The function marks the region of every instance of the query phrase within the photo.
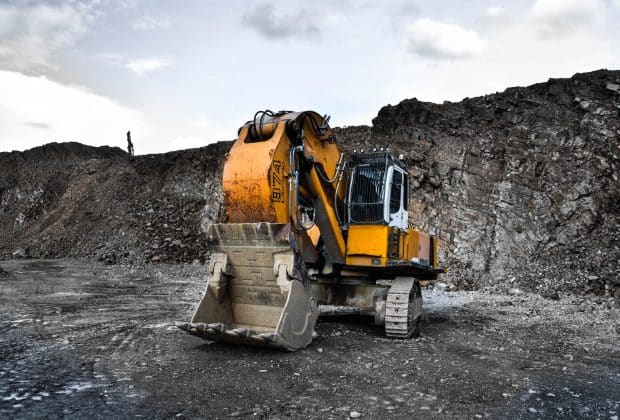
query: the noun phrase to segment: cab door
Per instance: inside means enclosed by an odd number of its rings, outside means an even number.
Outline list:
[[[391,166],[388,171],[388,194],[386,194],[385,213],[389,226],[397,227],[401,229],[406,230],[408,226],[407,197],[408,188],[407,173],[402,169],[396,166]]]

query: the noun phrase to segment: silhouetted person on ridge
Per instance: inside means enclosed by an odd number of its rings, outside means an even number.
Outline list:
[[[134,148],[133,144],[131,140],[131,135],[129,130],[127,133],[127,149],[130,156],[130,159],[133,159],[134,155]]]

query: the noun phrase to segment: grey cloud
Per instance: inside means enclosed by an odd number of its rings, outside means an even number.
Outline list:
[[[0,3],[0,38],[2,42],[0,49],[0,69],[16,70],[27,72],[42,70],[54,70],[58,67],[53,58],[55,52],[63,48],[71,46],[85,33],[88,27],[97,17],[97,4],[94,2],[67,3],[49,2],[51,3],[19,2]]]
[[[411,52],[424,57],[441,60],[446,59],[451,60],[471,57],[482,53],[486,47],[487,42],[475,31],[466,29],[454,24],[441,22],[426,18],[417,19],[417,20],[407,28],[407,48]]]
[[[529,16],[530,20],[538,34],[542,38],[555,38],[564,36],[574,34],[576,29],[587,27],[597,27],[603,19],[603,12],[605,8],[605,3],[601,0],[595,0],[576,2],[556,2],[548,0],[538,0],[531,8]]]
[[[132,29],[139,31],[146,31],[158,29],[165,29],[171,27],[173,23],[171,19],[165,16],[160,16],[144,15],[137,18],[132,24]]]
[[[294,13],[278,14],[274,5],[270,3],[266,3],[258,6],[253,10],[242,16],[242,22],[258,31],[262,35],[268,38],[274,39],[293,38],[291,37],[304,38],[312,38],[320,35],[320,26],[314,21],[318,18],[316,13],[300,10]]]
[[[52,125],[47,123],[34,121],[29,121],[27,122],[23,122],[22,125],[25,126],[38,129],[45,130],[50,130],[52,129]]]
[[[149,73],[160,70],[173,65],[173,61],[167,58],[150,56],[144,57],[135,57],[131,58],[123,54],[110,53],[96,54],[94,57],[108,65],[116,67],[120,67],[129,70],[137,76],[140,77],[144,76]]]

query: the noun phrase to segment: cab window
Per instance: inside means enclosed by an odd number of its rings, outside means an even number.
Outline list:
[[[401,196],[403,180],[403,176],[401,172],[394,170],[392,178],[392,182],[390,198],[390,214],[395,213],[400,210]]]

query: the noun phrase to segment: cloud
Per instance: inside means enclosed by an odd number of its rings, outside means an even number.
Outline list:
[[[172,26],[173,22],[170,18],[162,16],[143,15],[136,19],[132,24],[132,29],[139,31],[146,31],[158,29],[164,29],[168,28]]]
[[[16,3],[0,3],[0,38],[2,42],[0,49],[0,68],[29,72],[44,70],[57,70],[58,66],[53,59],[54,53],[63,48],[74,45],[77,41],[87,30],[89,26],[98,16],[97,2],[73,2],[44,4],[35,2],[18,2]]]
[[[100,54],[94,56],[98,59],[109,65],[123,68],[129,70],[137,76],[143,78],[146,74],[164,69],[173,65],[172,61],[164,58],[152,57],[135,58],[131,59],[122,54],[108,53]]]
[[[172,62],[168,60],[160,58],[140,58],[138,59],[134,59],[127,62],[123,66],[131,71],[139,77],[142,77],[149,73],[163,69],[172,65]]]
[[[487,43],[477,32],[465,29],[457,25],[435,21],[427,18],[422,18],[417,20],[407,28],[407,46],[410,51],[422,56],[439,59],[452,59],[465,58],[477,55],[483,52]]]
[[[64,85],[50,80],[45,77],[34,77],[11,71],[0,71],[0,147],[0,151],[23,150],[52,141],[78,141],[93,145],[116,145],[124,147],[125,132],[130,130],[138,137],[147,137],[149,133],[142,113],[126,107],[81,87]]]
[[[501,29],[501,28],[512,24],[515,17],[512,13],[508,13],[504,7],[498,5],[494,5],[486,8],[478,17],[478,22],[481,23],[480,29],[485,32]]]
[[[600,23],[603,19],[605,4],[600,0],[537,0],[531,9],[528,17],[537,32],[541,37],[548,38],[559,37],[571,34],[578,28],[586,27],[591,25]]]
[[[34,128],[42,130],[50,130],[52,129],[52,125],[48,123],[35,121],[27,121],[22,123],[23,125],[27,127]]]
[[[485,12],[485,16],[491,19],[500,19],[504,17],[506,13],[504,8],[500,6],[492,6],[487,8]]]
[[[317,14],[311,12],[300,10],[295,13],[285,13],[277,12],[275,6],[269,2],[258,6],[253,10],[242,16],[242,22],[258,31],[259,33],[267,38],[274,39],[299,38],[312,38],[320,35],[320,30],[319,26],[315,21]]]

